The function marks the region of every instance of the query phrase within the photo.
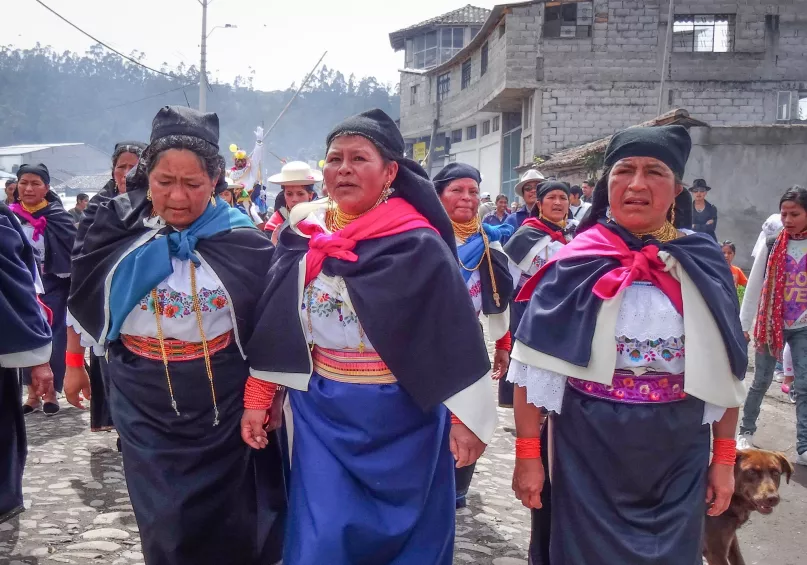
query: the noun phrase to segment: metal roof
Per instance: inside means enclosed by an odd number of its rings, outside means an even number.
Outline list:
[[[59,147],[85,145],[82,143],[54,143],[52,144],[29,144],[5,146],[0,147],[0,156],[4,156],[21,155],[43,150]]]
[[[81,190],[99,191],[109,181],[111,177],[110,173],[101,173],[103,174],[91,175],[83,175],[75,176],[66,181],[60,183],[54,186],[54,190],[62,191],[68,188],[72,189]]]
[[[491,12],[489,9],[478,7],[469,4],[463,7],[397,31],[390,33],[390,43],[393,49],[397,51],[403,49],[405,45],[405,38],[412,35],[412,32],[425,28],[447,25],[482,25],[487,19]]]

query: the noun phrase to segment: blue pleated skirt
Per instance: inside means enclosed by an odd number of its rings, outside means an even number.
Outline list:
[[[283,565],[451,565],[453,558],[455,506],[454,464],[449,448],[450,416],[444,405],[424,413],[397,384],[370,385],[342,383],[326,379],[314,372],[307,392],[289,391],[294,417],[289,518],[284,547]]]

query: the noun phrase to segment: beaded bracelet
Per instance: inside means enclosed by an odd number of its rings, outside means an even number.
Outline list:
[[[451,416],[451,423],[454,424],[462,424],[462,422],[457,416],[452,413]]]
[[[539,459],[541,455],[541,445],[540,438],[516,438],[515,448],[516,446],[516,459]]]
[[[732,439],[713,438],[713,453],[712,462],[716,464],[734,466],[736,462],[736,440]]]

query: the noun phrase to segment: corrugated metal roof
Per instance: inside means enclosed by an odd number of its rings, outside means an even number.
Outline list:
[[[82,143],[55,143],[51,144],[30,144],[16,145],[0,147],[0,156],[21,155],[37,151],[49,149],[57,147],[74,146],[85,145]]]
[[[390,43],[394,50],[401,50],[404,46],[404,38],[416,30],[427,27],[445,25],[482,25],[491,13],[489,9],[478,7],[469,4],[463,7],[397,31],[390,33]]]
[[[85,191],[99,191],[109,181],[111,177],[110,173],[104,173],[95,175],[83,175],[75,176],[64,182],[58,184],[52,188],[57,191],[63,191],[69,188],[70,189]]]

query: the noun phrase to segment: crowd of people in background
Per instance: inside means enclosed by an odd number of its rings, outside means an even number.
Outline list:
[[[778,359],[792,367],[798,425],[797,463],[807,463],[807,289],[807,190],[793,186],[781,198],[779,220],[763,227],[750,276],[732,264],[738,250],[730,240],[717,245],[717,208],[705,199],[711,189],[703,178],[683,186],[691,139],[683,126],[636,127],[615,134],[606,149],[602,175],[577,186],[529,169],[514,187],[519,203],[483,191],[483,177],[474,166],[451,162],[432,178],[404,153],[405,144],[393,119],[377,109],[339,123],[326,138],[323,171],[294,160],[267,181],[280,189],[271,208],[266,205],[267,186],[241,182],[251,164],[240,149],[230,170],[219,152],[219,116],[182,107],[163,107],[154,118],[149,143],[121,142],[114,147],[111,178],[102,191],[65,211],[45,164],[23,164],[5,187],[5,205],[0,205],[3,313],[18,321],[15,337],[0,344],[0,442],[9,465],[0,465],[0,520],[22,510],[21,472],[25,457],[24,413],[58,413],[58,393],[80,409],[90,400],[92,431],[115,431],[146,562],[202,565],[223,563],[452,565],[456,509],[466,506],[475,466],[497,428],[494,381],[500,407],[515,409],[514,502],[531,509],[530,563],[692,563],[700,559],[703,520],[725,512],[734,490],[735,448],[753,445],[760,406]],[[746,399],[744,383],[751,331],[757,348],[754,381]],[[29,391],[21,407],[18,368]],[[480,319],[495,347],[491,363]],[[701,335],[686,341],[685,328],[697,324]],[[740,406],[745,404],[739,436],[735,436]],[[648,557],[645,540],[653,536],[655,551]]]

